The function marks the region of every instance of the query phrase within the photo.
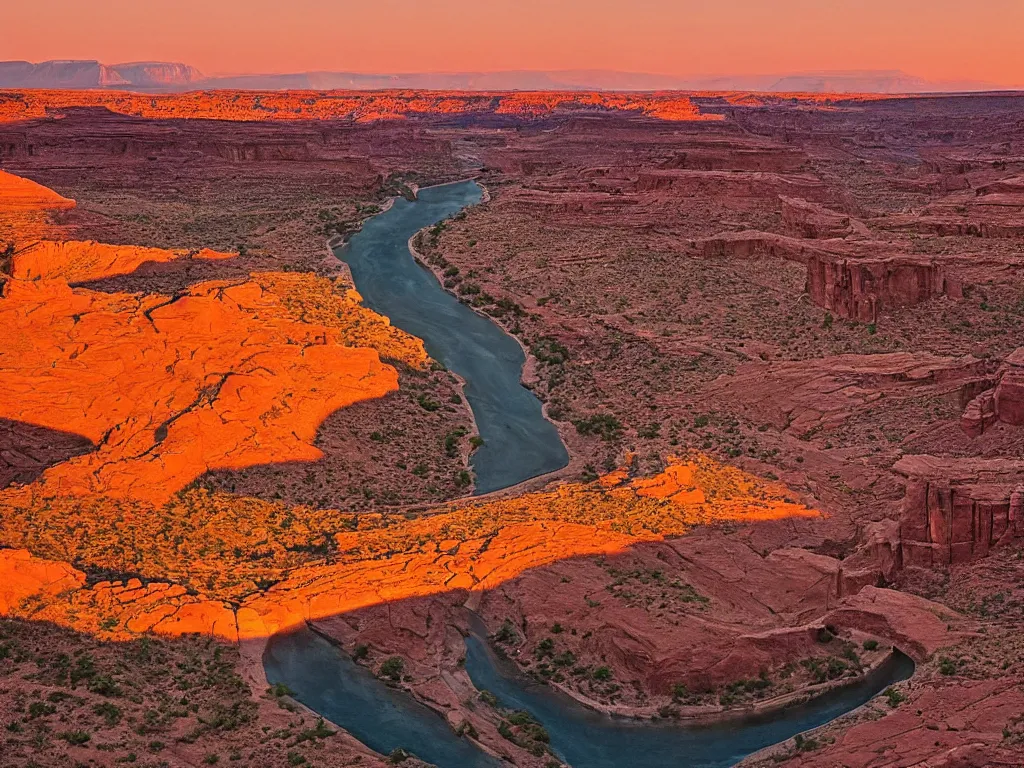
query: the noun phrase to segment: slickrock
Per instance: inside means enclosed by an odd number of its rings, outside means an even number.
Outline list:
[[[432,552],[357,563],[351,565],[296,570],[290,578],[269,590],[266,595],[247,602],[238,612],[240,638],[262,638],[310,620],[323,619],[351,613],[383,603],[392,603],[455,592],[446,599],[456,604],[465,600],[469,591],[492,588],[528,569],[546,565],[568,557],[619,552],[639,539],[630,536],[579,524],[556,524],[540,522],[507,525],[493,537],[469,540],[456,544],[450,553],[439,544]]]
[[[0,170],[0,205],[6,214],[21,211],[32,212],[40,209],[47,210],[56,210],[69,209],[75,207],[75,201],[64,197],[52,190],[31,180]]]
[[[371,349],[346,347],[338,329],[292,321],[278,299],[254,282],[240,284],[204,283],[177,297],[107,294],[71,289],[61,280],[10,280],[0,301],[0,323],[10,331],[0,342],[0,381],[7,395],[0,403],[0,417],[79,434],[91,441],[97,450],[47,470],[40,481],[54,494],[102,494],[161,502],[209,469],[238,468],[282,460],[315,460],[323,454],[311,445],[319,425],[332,412],[364,399],[379,397],[397,388],[397,374]]]
[[[0,614],[9,615],[20,609],[23,605],[32,601],[49,602],[68,591],[81,588],[85,581],[85,574],[64,563],[39,558],[24,550],[0,549]]]
[[[877,766],[926,766],[930,768],[1015,768],[1021,765],[1021,750],[1019,741],[1006,741],[1007,724],[1015,722],[1024,707],[1024,695],[1016,684],[1007,680],[965,680],[952,683],[934,679],[917,685],[911,692],[913,698],[894,711],[885,705],[873,705],[867,718],[844,731],[836,728],[827,729],[835,741],[816,751],[806,751],[783,764],[795,768],[834,768],[839,765],[854,768],[873,768]],[[773,760],[767,765],[778,765],[778,760]]]
[[[767,146],[761,143],[746,143],[734,138],[727,140],[715,139],[709,140],[704,146],[694,146],[676,154],[662,163],[661,167],[668,169],[711,170],[733,170],[784,173],[798,171],[808,159],[806,153],[799,148],[789,147],[781,145]]]
[[[75,208],[75,201],[64,197],[50,189],[25,178],[0,170],[0,243],[6,241],[11,242],[46,236],[52,231],[51,220],[54,215]]]
[[[181,586],[157,582],[142,583],[137,577],[124,582],[107,581],[86,585],[86,574],[65,563],[36,557],[24,550],[3,549],[0,555],[0,614],[49,621],[79,631],[94,633],[101,632],[113,638],[128,638],[148,632],[170,636],[198,633],[233,642],[238,637],[234,613],[230,605],[189,592]]]
[[[70,283],[82,283],[103,278],[129,274],[145,263],[162,263],[181,259],[218,260],[234,258],[238,254],[217,252],[209,249],[203,249],[196,252],[104,244],[91,241],[40,241],[14,251],[10,275],[16,280],[43,280],[60,279]]]
[[[784,193],[806,197],[825,197],[828,192],[818,179],[803,175],[784,175],[766,172],[724,171],[707,171],[680,169],[659,169],[645,171],[639,174],[635,187],[637,192],[669,192],[675,196],[686,197],[714,196],[763,197]]]
[[[885,638],[919,660],[925,659],[941,648],[952,644],[960,635],[950,630],[950,624],[958,619],[957,614],[945,606],[911,594],[872,586],[866,586],[855,595],[847,597],[821,620],[826,624],[854,629]]]
[[[888,590],[866,590],[849,602],[851,619],[873,625],[888,626],[928,649],[937,648],[931,661],[919,661],[914,677],[856,712],[806,737],[814,742],[783,747],[762,759],[752,759],[741,764],[763,768],[780,764],[810,768],[894,766],[941,766],[945,768],[987,768],[1021,766],[1024,753],[1024,692],[1019,685],[1024,668],[1019,626],[1023,604],[1020,553],[1007,548],[986,558],[950,570],[942,606],[908,594],[885,594]],[[902,588],[911,591],[931,582],[928,572],[914,572],[926,578],[917,586],[905,579]]]
[[[694,240],[688,244],[696,253],[705,258],[756,259],[782,259],[807,264],[812,257],[821,253],[821,248],[808,244],[806,240],[787,236],[750,230],[752,231],[726,232],[711,237]]]
[[[821,205],[798,198],[780,197],[782,208],[782,222],[787,234],[797,237],[813,239],[822,239],[845,238],[855,234],[864,237],[870,237],[870,232],[864,224],[852,216],[831,210]]]
[[[611,665],[617,682],[637,685],[649,695],[668,695],[678,683],[693,691],[712,690],[737,679],[757,676],[761,670],[778,669],[790,661],[824,652],[814,622],[839,602],[836,590],[840,561],[798,549],[779,549],[764,557],[737,541],[706,532],[663,543],[643,544],[601,559],[564,559],[546,569],[533,569],[485,594],[479,610],[494,630],[506,622],[525,638],[514,643],[514,658],[528,668],[535,668],[534,648],[550,637],[560,653],[571,652],[578,665]],[[587,697],[585,680],[575,691]]]
[[[889,403],[914,400],[922,397],[958,394],[963,386],[986,376],[988,368],[986,361],[971,357],[953,358],[923,353],[900,352],[874,355],[846,355],[806,361],[750,362],[737,367],[736,374],[719,379],[710,391],[715,396],[728,399],[743,409],[758,412],[760,418],[770,421],[786,432],[798,437],[838,428],[860,413],[883,400]]]

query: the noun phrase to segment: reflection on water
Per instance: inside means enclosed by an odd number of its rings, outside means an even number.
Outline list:
[[[482,193],[476,182],[463,182],[421,190],[417,202],[398,199],[391,209],[367,221],[347,245],[338,249],[335,254],[349,265],[356,288],[370,308],[388,317],[396,326],[422,339],[429,354],[466,380],[466,396],[485,444],[474,452],[471,460],[476,476],[476,493],[493,491],[566,466],[569,457],[555,427],[543,417],[539,400],[520,383],[525,356],[517,341],[494,322],[470,309],[444,290],[430,272],[416,263],[408,249],[408,239],[422,228],[442,220],[479,201]]]

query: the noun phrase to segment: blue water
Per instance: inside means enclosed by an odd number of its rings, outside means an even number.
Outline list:
[[[519,383],[525,356],[517,343],[492,321],[475,313],[442,289],[432,274],[415,263],[406,244],[414,233],[479,201],[481,192],[474,182],[465,182],[421,191],[418,202],[398,200],[392,209],[370,220],[337,255],[349,264],[356,287],[369,307],[391,318],[393,324],[423,339],[429,354],[466,380],[466,395],[486,444],[471,457],[479,493],[499,489],[564,466],[569,458],[555,428],[543,418],[539,401]],[[505,708],[529,710],[548,730],[553,749],[575,768],[727,768],[751,753],[827,722],[863,704],[890,685],[913,674],[913,661],[897,652],[884,667],[842,689],[774,714],[710,726],[642,723],[603,716],[548,687],[533,682],[493,654],[479,625],[467,641],[466,669],[478,690],[490,690]],[[306,629],[270,638],[263,664],[270,683],[285,683],[297,699],[383,755],[400,747],[441,768],[496,768],[502,764],[453,732],[445,719],[404,692],[390,688],[314,632]]]
[[[285,683],[294,693],[295,698],[330,721],[339,725],[370,748],[386,756],[399,747],[442,768],[496,768],[501,764],[467,740],[457,736],[442,716],[418,702],[407,693],[389,687],[326,640],[307,628],[292,633],[275,635],[270,640],[264,655],[264,666],[269,683]]]
[[[485,444],[471,455],[478,494],[500,489],[566,466],[569,456],[554,426],[542,416],[541,402],[520,383],[525,356],[519,344],[492,320],[477,313],[443,289],[432,273],[417,264],[408,250],[408,239],[423,227],[434,224],[481,200],[481,188],[473,181],[423,189],[415,202],[399,198],[391,209],[368,220],[346,245],[335,250],[336,255],[349,265],[355,285],[368,307],[390,318],[392,324],[422,339],[429,354],[466,381],[465,393]]]
[[[914,663],[899,651],[881,668],[841,689],[778,712],[715,724],[698,726],[663,723],[654,724],[606,716],[586,708],[567,695],[527,678],[511,662],[498,660],[483,637],[475,634],[467,638],[466,669],[476,688],[492,692],[504,708],[528,710],[548,731],[554,752],[575,768],[727,768],[753,752],[819,726],[862,705],[893,683],[909,678],[914,670]],[[444,768],[457,768],[458,763],[453,763]]]
[[[499,660],[480,634],[466,638],[466,669],[476,688],[492,692],[504,708],[529,710],[548,730],[554,752],[575,768],[727,768],[753,752],[819,726],[860,706],[894,683],[909,678],[915,669],[912,660],[898,652],[880,668],[843,688],[778,712],[701,726],[662,722],[657,724],[609,717],[588,709],[562,693],[526,678],[511,662]],[[441,768],[497,768],[501,763],[453,732],[445,719],[403,691],[392,689],[323,638],[308,629],[272,636],[264,656],[264,665],[269,683],[285,683],[300,702],[343,728],[372,749],[385,755],[400,747]]]

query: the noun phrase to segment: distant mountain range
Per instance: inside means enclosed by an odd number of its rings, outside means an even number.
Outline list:
[[[877,93],[884,94],[999,90],[999,86],[990,83],[929,81],[900,71],[847,71],[762,75],[736,75],[685,77],[600,70],[589,70],[376,74],[320,71],[289,74],[258,74],[208,77],[187,64],[162,62],[138,62],[109,65],[89,60],[61,60],[36,63],[17,61],[0,62],[0,88],[115,89],[155,92],[212,89],[278,90],[297,89],[321,90],[344,89],[414,89],[494,91],[511,90],[724,90],[781,92]]]
[[[36,64],[23,61],[10,61],[0,62],[0,87],[13,88],[51,88],[64,89],[117,88],[138,90],[159,89],[188,89],[203,81],[204,77],[198,70],[185,64],[161,62],[137,62],[111,65],[89,60],[55,60]]]

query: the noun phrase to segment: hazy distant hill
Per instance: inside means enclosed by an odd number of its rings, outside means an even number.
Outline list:
[[[527,90],[741,90],[776,92],[909,93],[992,90],[997,86],[978,82],[933,82],[898,71],[848,71],[789,74],[682,77],[601,70],[530,71],[526,70],[479,73],[425,73],[369,74],[324,71],[287,74],[259,74],[207,77],[186,63],[144,62],[105,65],[97,61],[71,60],[34,63],[18,61],[0,62],[0,88],[111,88],[146,91],[177,91],[215,88],[261,90],[309,89],[314,90],[349,89]]]
[[[171,89],[182,90],[195,87],[204,77],[197,69],[184,64],[160,62],[138,62],[110,65],[88,60],[56,60],[36,64],[22,61],[0,62],[0,87],[15,88],[68,88],[77,89],[100,88],[119,88],[145,90]]]

